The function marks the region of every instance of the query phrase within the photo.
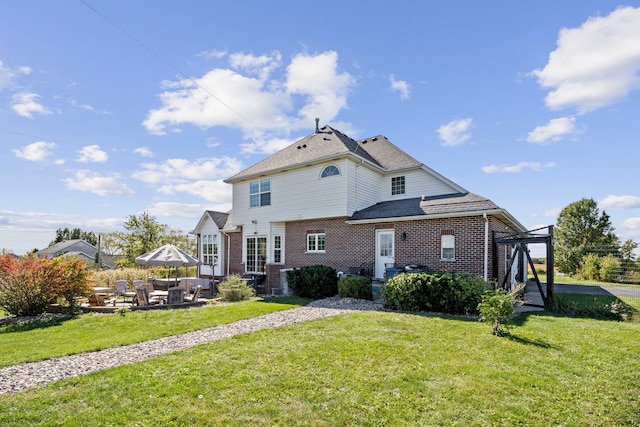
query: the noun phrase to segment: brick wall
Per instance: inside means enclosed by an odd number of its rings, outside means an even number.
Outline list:
[[[431,271],[464,271],[482,276],[484,271],[485,225],[482,215],[469,217],[406,221],[395,223],[384,223],[351,225],[345,223],[346,218],[338,218],[290,222],[286,224],[285,237],[285,264],[266,265],[267,272],[266,293],[280,288],[280,269],[320,264],[330,266],[339,271],[347,272],[350,267],[358,267],[364,262],[375,262],[375,229],[395,229],[395,260],[399,267],[414,262],[427,266]],[[505,224],[496,218],[489,216],[488,279],[494,278],[492,231],[505,231]],[[310,233],[325,233],[326,252],[322,253],[306,253],[306,235]],[[455,260],[441,260],[441,234],[453,234],[455,238]],[[503,277],[506,265],[505,258],[508,248],[502,246],[498,255],[499,269],[497,277]]]

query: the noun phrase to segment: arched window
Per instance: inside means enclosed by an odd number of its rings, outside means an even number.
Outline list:
[[[340,175],[340,172],[337,166],[333,165],[328,165],[330,166],[325,167],[322,172],[321,174],[321,178]]]

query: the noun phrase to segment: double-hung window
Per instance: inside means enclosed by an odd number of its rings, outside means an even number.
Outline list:
[[[405,176],[397,176],[399,177],[395,177],[391,178],[391,194],[394,195],[398,195],[405,194]]]
[[[307,252],[325,252],[325,233],[308,233],[307,236]]]
[[[250,207],[269,206],[271,202],[270,179],[262,179],[262,180],[250,182]]]
[[[441,237],[441,260],[455,260],[455,236],[451,234],[443,234]]]
[[[282,255],[282,236],[280,235],[274,235],[273,242],[273,255],[274,263],[281,263],[283,262]]]
[[[202,236],[202,261],[204,265],[212,265],[216,264],[218,255],[218,248],[217,235],[206,234]]]

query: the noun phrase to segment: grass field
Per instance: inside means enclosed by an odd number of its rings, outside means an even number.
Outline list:
[[[164,337],[225,324],[239,320],[295,307],[308,303],[310,299],[296,298],[267,298],[230,304],[210,305],[195,309],[154,310],[129,312],[122,316],[115,314],[87,314],[70,318],[33,321],[28,323],[0,325],[0,368],[11,365],[92,351]]]
[[[362,312],[251,333],[155,358],[145,362],[117,367],[15,394],[0,396],[0,426],[64,425],[77,426],[127,425],[133,426],[250,425],[294,425],[317,426],[355,425],[374,426],[382,425],[547,426],[601,426],[640,425],[640,321],[621,322],[565,317],[543,312],[518,316],[510,338],[491,336],[489,325],[467,318],[387,312]],[[640,311],[639,299],[624,299]]]

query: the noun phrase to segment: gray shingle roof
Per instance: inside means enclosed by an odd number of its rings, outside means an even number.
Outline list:
[[[320,161],[352,155],[357,156],[384,170],[389,170],[418,167],[422,164],[405,153],[389,141],[383,136],[378,136],[356,141],[329,126],[325,126],[317,133],[313,133],[307,136],[224,181],[230,183],[243,179]]]
[[[347,221],[376,220],[389,218],[433,216],[463,214],[472,212],[493,211],[501,209],[490,200],[471,193],[463,193],[461,194],[454,194],[422,198],[413,198],[398,200],[381,202],[369,207],[354,213]]]

